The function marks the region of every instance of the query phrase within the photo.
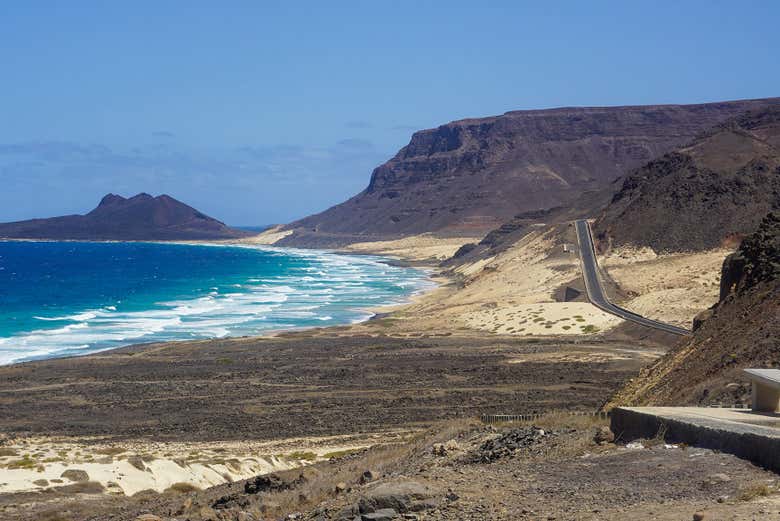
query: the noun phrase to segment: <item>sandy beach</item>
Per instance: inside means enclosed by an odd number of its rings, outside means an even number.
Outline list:
[[[577,255],[561,247],[572,240],[570,229],[565,226],[534,230],[516,244],[489,257],[448,268],[437,263],[474,238],[440,238],[427,234],[396,241],[354,244],[348,252],[386,255],[427,267],[438,286],[405,304],[375,309],[378,317],[354,325],[278,333],[265,338],[239,338],[133,346],[78,358],[51,360],[0,367],[0,407],[5,435],[0,458],[0,498],[90,483],[99,497],[128,496],[149,490],[159,493],[186,486],[200,489],[265,473],[315,463],[336,454],[396,443],[436,422],[484,413],[523,413],[572,405],[595,410],[623,380],[664,351],[663,343],[650,338],[640,340],[616,318],[592,307],[581,293]],[[572,301],[561,298],[569,287]]]

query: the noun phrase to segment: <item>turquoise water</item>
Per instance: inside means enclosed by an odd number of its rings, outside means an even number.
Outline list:
[[[389,265],[380,257],[342,255],[327,252],[237,245],[228,246],[140,243],[37,242],[0,242],[0,364],[36,359],[83,354],[141,342],[263,334],[269,331],[351,323],[369,318],[367,308],[402,302],[414,293],[432,285],[423,271]]]

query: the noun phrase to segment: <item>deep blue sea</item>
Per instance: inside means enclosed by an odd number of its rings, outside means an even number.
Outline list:
[[[143,243],[37,242],[0,242],[0,364],[36,359],[83,354],[141,342],[263,334],[269,331],[351,323],[371,317],[367,308],[402,302],[414,293],[432,286],[425,273],[416,269],[392,266],[379,257],[342,255],[328,252],[239,245],[233,246]]]

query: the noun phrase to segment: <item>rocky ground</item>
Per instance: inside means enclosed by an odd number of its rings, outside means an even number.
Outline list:
[[[4,519],[156,521],[289,520],[333,521],[436,520],[600,520],[604,519],[721,520],[780,519],[780,497],[777,493],[777,476],[731,456],[691,447],[668,445],[657,439],[624,445],[612,443],[613,435],[600,419],[552,414],[527,422],[494,427],[465,421],[436,426],[407,443],[370,449],[300,469],[218,486],[205,491],[181,490],[162,494],[144,493],[107,502],[86,491],[76,500],[59,504],[53,492],[23,512],[10,505],[6,497],[0,505]]]
[[[621,383],[659,353],[654,339],[584,336],[565,342],[553,337],[525,339],[511,336],[467,334],[410,334],[381,319],[357,327],[290,333],[274,338],[245,338],[137,346],[79,358],[42,361],[0,368],[0,425],[5,436],[0,451],[0,504],[18,515],[43,503],[55,511],[89,493],[99,498],[93,505],[135,504],[135,495],[146,490],[154,497],[192,488],[202,488],[267,472],[312,463],[363,447],[395,446],[429,426],[448,419],[473,418],[486,413],[531,413],[567,407],[595,411]],[[71,470],[86,473],[77,482],[64,475]],[[61,519],[76,521],[85,517],[77,513]]]
[[[51,360],[0,367],[0,412],[3,433],[14,435],[108,436],[116,440],[152,437],[157,441],[214,441],[273,439],[383,431],[397,427],[423,426],[439,420],[490,413],[530,413],[574,404],[582,410],[595,410],[623,380],[639,370],[654,345],[582,336],[574,342],[551,338],[486,337],[461,335],[397,337],[383,333],[389,326],[380,321],[362,327],[375,329],[356,336],[351,329],[304,332],[273,338],[244,338],[137,346],[79,358]]]

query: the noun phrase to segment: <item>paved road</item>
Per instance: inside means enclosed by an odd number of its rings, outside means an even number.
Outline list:
[[[690,335],[691,331],[665,323],[649,319],[615,305],[609,301],[602,286],[598,273],[598,267],[590,229],[587,220],[577,220],[575,224],[579,245],[582,270],[588,297],[592,304],[605,311],[630,321],[677,335]]]

